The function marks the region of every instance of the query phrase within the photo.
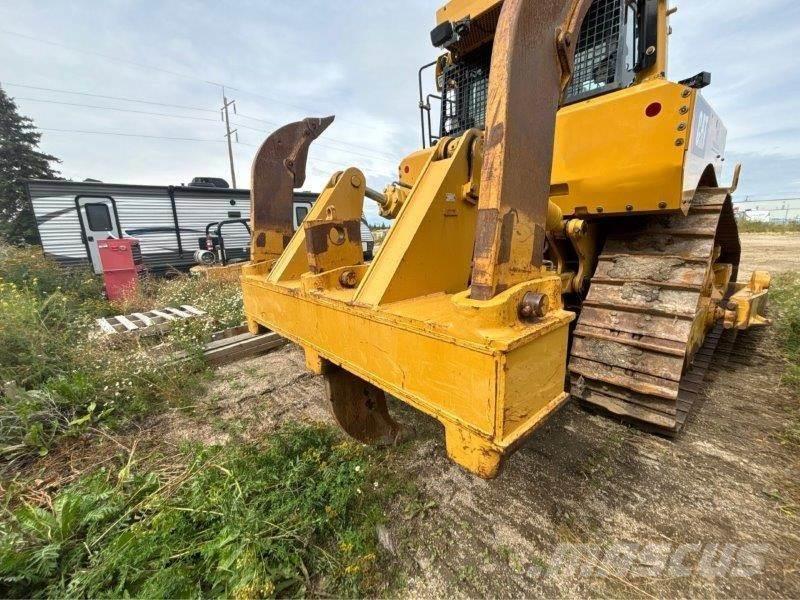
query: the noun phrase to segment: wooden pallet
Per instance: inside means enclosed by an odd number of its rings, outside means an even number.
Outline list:
[[[130,333],[155,333],[166,328],[173,322],[203,316],[205,312],[195,307],[188,305],[183,305],[178,308],[168,307],[158,310],[154,310],[143,313],[137,313],[97,319],[97,323],[103,333],[111,335]]]

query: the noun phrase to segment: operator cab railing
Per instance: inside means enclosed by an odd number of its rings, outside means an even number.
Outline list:
[[[576,49],[572,79],[565,92],[564,104],[570,104],[627,87],[632,85],[638,72],[654,64],[658,23],[657,0],[595,0],[589,10],[581,28]],[[419,105],[423,147],[432,146],[442,137],[459,135],[470,128],[484,128],[492,47],[491,40],[452,61],[445,55],[419,69]],[[434,67],[437,71],[437,88],[439,94],[425,93],[422,73]],[[440,119],[434,134],[434,110]],[[461,23],[462,35],[468,35],[469,22],[463,34],[465,24]]]

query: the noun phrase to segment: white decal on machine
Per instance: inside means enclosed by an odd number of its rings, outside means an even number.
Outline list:
[[[705,151],[708,134],[710,119],[710,115],[706,112],[701,112],[698,117],[697,131],[695,139],[695,148],[700,151],[701,156]]]

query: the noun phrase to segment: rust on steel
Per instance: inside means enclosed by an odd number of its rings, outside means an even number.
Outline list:
[[[506,0],[501,11],[495,38],[491,62],[486,119],[486,129],[471,291],[471,298],[487,300],[511,286],[535,277],[542,265],[556,117],[562,93],[571,76],[577,34],[592,0]]]
[[[295,189],[301,187],[305,181],[307,156],[311,143],[333,122],[334,116],[322,118],[308,118],[282,127],[269,136],[257,153],[252,166],[251,183],[251,195],[252,259],[256,261],[280,254],[293,234],[292,209]]]

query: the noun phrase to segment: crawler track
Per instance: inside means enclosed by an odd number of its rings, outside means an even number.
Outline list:
[[[715,304],[712,294],[715,264],[732,264],[734,281],[741,253],[728,189],[702,188],[697,193],[688,214],[661,215],[620,221],[610,229],[575,330],[569,366],[573,397],[651,430],[672,436],[681,430],[699,394],[701,384],[723,333],[722,327],[709,318]]]

